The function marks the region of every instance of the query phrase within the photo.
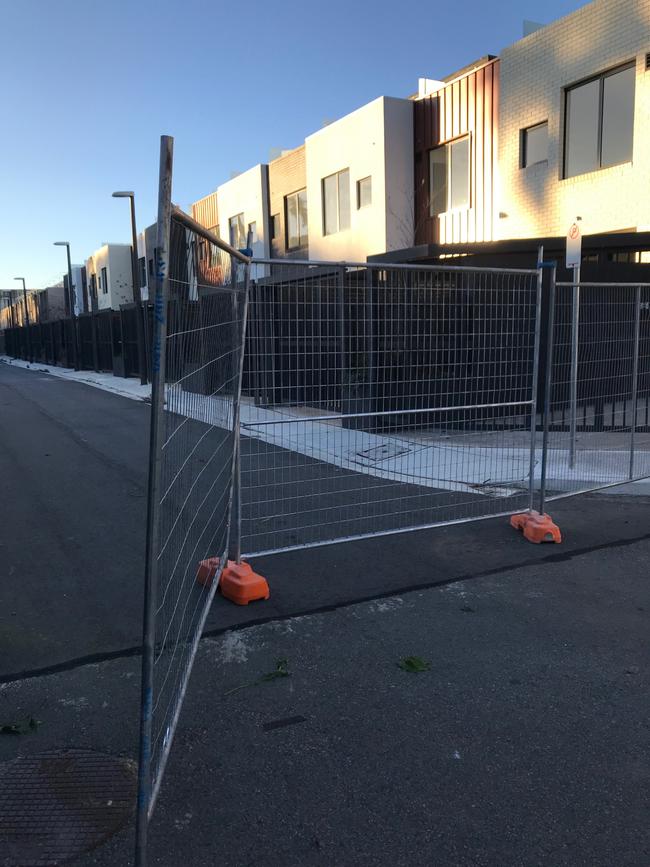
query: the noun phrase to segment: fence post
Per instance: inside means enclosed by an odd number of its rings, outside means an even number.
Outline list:
[[[529,475],[530,482],[529,495],[529,512],[534,510],[534,491],[536,452],[537,414],[537,397],[539,377],[540,348],[542,303],[543,271],[543,262],[544,248],[541,244],[538,249],[536,302],[532,382],[531,387],[532,391],[531,418],[531,433]]]
[[[241,333],[241,350],[239,358],[235,392],[233,396],[235,403],[234,408],[233,433],[234,441],[232,498],[230,528],[230,532],[234,537],[234,541],[228,543],[229,560],[233,560],[238,566],[241,562],[241,492],[240,411],[245,350],[249,292],[250,288],[250,263],[245,264],[243,312],[242,329],[239,333],[238,317],[237,312],[239,304],[236,282],[237,266],[235,259],[231,259],[233,319],[233,328],[235,336]]]
[[[557,266],[554,264],[551,270],[549,292],[548,315],[547,346],[543,414],[543,434],[540,488],[540,498],[539,515],[545,515],[546,484],[548,457],[548,444],[551,407],[553,355],[554,341],[555,298],[556,288],[556,272]]]
[[[159,190],[157,234],[157,258],[155,280],[155,292],[150,439],[143,627],[140,738],[136,819],[135,867],[146,867],[148,822],[152,798],[151,751],[153,699],[153,677],[155,642],[155,616],[157,576],[159,492],[161,468],[161,451],[163,432],[162,416],[164,407],[167,307],[169,272],[169,261],[173,151],[173,137],[162,135],[160,151]]]
[[[638,378],[639,356],[640,328],[641,287],[636,287],[635,300],[635,312],[634,337],[632,387],[632,421],[631,426],[630,449],[629,479],[632,480],[634,475],[635,438],[637,414]]]
[[[579,334],[580,290],[580,265],[574,267],[573,276],[572,299],[571,357],[570,386],[570,433],[569,456],[569,465],[571,469],[575,466],[577,419],[577,388],[578,366]]]
[[[90,315],[93,362],[94,369],[97,373],[99,370],[98,338],[97,332],[98,326],[97,316],[95,310],[91,309]]]

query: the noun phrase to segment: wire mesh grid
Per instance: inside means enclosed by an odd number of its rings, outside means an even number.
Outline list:
[[[233,466],[245,323],[248,265],[234,258],[175,219],[171,223],[168,305],[164,374],[165,384],[161,423],[160,477],[157,504],[158,527],[157,576],[152,694],[151,769],[153,806],[178,717],[195,652],[227,553],[232,495]],[[219,566],[211,585],[197,583],[197,569],[202,560],[219,557]]]
[[[547,500],[620,484],[650,475],[650,286],[603,283],[557,283],[553,319],[553,350],[550,362],[551,383],[546,478]]]
[[[241,415],[242,551],[251,555],[504,514],[529,507],[531,485],[531,419],[534,415],[539,276],[538,271],[318,264],[256,260],[253,266]]]

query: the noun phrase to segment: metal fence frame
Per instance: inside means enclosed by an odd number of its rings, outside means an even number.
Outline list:
[[[152,387],[140,718],[140,746],[136,824],[135,864],[139,867],[146,865],[148,828],[162,780],[202,631],[229,551],[232,504],[236,494],[239,413],[249,282],[250,259],[210,233],[171,204],[173,139],[164,135],[161,139],[156,271],[152,353]],[[205,242],[222,264],[212,283],[202,288],[197,267],[199,249]],[[224,417],[216,420],[197,416],[195,410],[211,399],[225,403]],[[162,697],[172,668],[163,669],[164,681],[156,680],[156,660],[170,659],[167,649],[173,645],[171,657],[176,659],[173,678]],[[210,575],[198,600],[194,591],[200,564],[210,565]],[[217,444],[207,462],[198,450],[209,433]],[[167,607],[177,601],[169,613],[165,602],[177,569],[185,570]],[[203,495],[198,508],[207,502],[198,533],[189,536],[197,519],[196,501]],[[187,436],[191,437],[192,425],[202,430],[192,449],[186,449]],[[202,302],[217,320],[206,323],[202,317]],[[220,540],[218,550],[211,549],[216,536],[211,524],[219,524]],[[216,455],[222,458],[200,482],[200,478]],[[182,247],[185,260],[181,262],[176,254]],[[188,298],[173,298],[181,291],[187,292]],[[182,428],[186,434],[179,440],[174,439]],[[165,634],[156,631],[159,618]],[[216,377],[218,390],[209,393]],[[189,603],[191,614],[187,623],[185,613]],[[166,427],[171,418],[173,429],[170,435]],[[169,443],[176,442],[169,459]],[[185,606],[178,616],[178,607],[185,599]],[[178,551],[172,569],[167,567]],[[162,698],[162,711],[155,712]],[[220,499],[214,487],[219,482]],[[198,553],[198,544],[207,539]],[[187,234],[192,238],[184,247]]]
[[[547,326],[548,340],[544,375],[546,384],[544,403],[539,510],[543,515],[547,502],[624,485],[650,477],[650,466],[643,472],[634,472],[638,430],[639,400],[643,394],[647,413],[650,394],[650,320],[642,327],[641,310],[650,310],[650,283],[625,283],[585,281],[556,281],[556,269],[553,268],[550,282]],[[610,481],[603,480],[581,485],[570,477],[580,453],[578,442],[579,427],[578,418],[579,406],[583,408],[582,434],[588,436],[625,434],[628,427],[627,418],[630,403],[629,456],[625,462],[627,472]],[[556,452],[566,452],[568,473],[554,482],[573,484],[566,490],[549,491],[549,458]],[[598,305],[612,305],[615,317],[599,315]],[[612,424],[607,428],[602,422],[606,405],[611,409]],[[597,365],[595,376],[586,376],[590,365]],[[647,381],[645,388],[639,389],[639,379],[643,373]],[[595,346],[598,352],[596,358],[590,358],[588,351]],[[563,340],[557,333],[563,324],[566,333]],[[616,425],[615,416],[622,412],[622,424]],[[616,380],[616,385],[607,386],[607,378]],[[554,421],[559,410],[561,414],[561,422]],[[566,398],[559,397],[557,391],[569,394]],[[614,451],[623,456],[626,451],[618,448]],[[565,411],[568,407],[569,419],[567,425]],[[569,297],[557,299],[561,292]],[[646,360],[642,371],[640,362]],[[561,368],[568,368],[568,376]],[[563,307],[566,312],[561,322]],[[644,341],[645,352],[640,351]]]
[[[255,350],[250,346],[255,340],[256,305],[261,309],[257,319],[263,321],[264,328],[269,328],[270,308],[256,293],[257,285],[266,281],[272,284],[274,279],[273,269],[281,269],[289,273],[317,278],[320,268],[330,291],[338,278],[341,287],[346,288],[340,274],[356,274],[359,284],[373,288],[378,275],[388,273],[401,276],[405,281],[428,279],[445,274],[451,284],[463,278],[470,282],[490,279],[504,282],[504,293],[508,292],[508,281],[530,280],[530,298],[532,310],[528,354],[531,363],[530,377],[525,400],[520,397],[513,401],[505,399],[476,403],[428,404],[409,409],[373,409],[354,407],[346,409],[344,425],[350,427],[350,419],[367,421],[371,428],[378,416],[385,421],[390,417],[403,421],[404,415],[416,418],[437,416],[448,419],[463,412],[484,412],[486,429],[494,428],[489,415],[517,407],[528,415],[526,455],[528,484],[526,502],[518,502],[516,507],[492,510],[485,514],[460,517],[452,520],[434,520],[416,521],[409,525],[335,536],[327,539],[261,548],[244,546],[245,556],[257,556],[325,544],[335,544],[341,541],[410,531],[448,523],[459,523],[502,515],[533,507],[534,496],[535,426],[530,420],[537,417],[538,374],[541,328],[542,268],[528,269],[481,268],[452,265],[394,265],[390,263],[371,263],[355,262],[337,263],[308,260],[279,260],[254,258],[252,263],[254,279],[251,291],[251,316],[247,338],[247,360],[249,384],[255,369]],[[291,425],[298,421],[294,415],[283,419],[252,421],[247,417],[241,427],[250,434],[251,429],[267,426]],[[308,418],[311,423],[325,425],[342,419],[343,412],[336,410],[323,412],[315,412]],[[245,474],[250,472],[244,447],[243,465]],[[260,393],[268,399],[269,389],[263,386]],[[345,306],[341,306],[341,316],[345,316]]]

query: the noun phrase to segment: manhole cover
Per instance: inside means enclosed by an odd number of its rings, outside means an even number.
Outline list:
[[[65,863],[74,857],[95,847],[119,830],[127,822],[134,804],[136,787],[136,767],[132,761],[88,751],[70,750],[48,752],[0,764],[0,866],[5,867],[49,867]]]

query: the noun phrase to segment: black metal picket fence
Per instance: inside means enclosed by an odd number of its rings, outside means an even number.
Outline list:
[[[135,304],[128,304],[117,310],[106,310],[80,315],[73,320],[69,318],[33,324],[28,327],[7,328],[3,333],[5,354],[13,358],[45,364],[101,372],[112,372],[115,376],[126,377],[140,376],[139,361],[137,315],[145,316],[148,321],[143,333],[151,334],[152,306],[148,304],[139,309]]]

